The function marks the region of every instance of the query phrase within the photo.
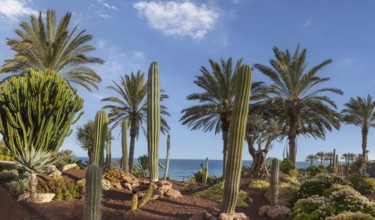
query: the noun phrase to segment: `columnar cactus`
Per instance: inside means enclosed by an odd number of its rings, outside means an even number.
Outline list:
[[[203,184],[206,185],[207,184],[208,176],[209,176],[208,169],[208,158],[206,158],[206,165],[204,169]]]
[[[131,210],[134,210],[138,208],[138,198],[139,200],[138,195],[137,193],[134,193],[132,197],[131,208]]]
[[[86,175],[86,202],[85,219],[88,220],[100,220],[101,218],[101,213],[100,209],[101,205],[102,189],[102,173],[101,169],[98,165],[94,164],[92,164],[87,168]]]
[[[252,76],[250,67],[247,65],[243,65],[238,72],[236,84],[235,98],[230,127],[228,146],[228,158],[226,166],[226,170],[231,171],[225,173],[224,180],[224,193],[222,211],[223,213],[232,214],[234,213],[238,196],[242,164],[242,154],[245,137],[246,124],[248,115],[250,97],[250,93],[252,81]]]
[[[153,186],[150,184],[149,188],[147,190],[145,195],[138,204],[138,207],[136,208],[141,208],[143,206],[150,200],[153,194],[154,190]]]
[[[271,177],[270,187],[271,191],[271,205],[273,206],[277,206],[278,204],[279,186],[279,161],[277,158],[273,158],[272,160]]]
[[[108,120],[108,116],[104,110],[101,110],[97,112],[95,119],[95,127],[94,148],[94,157],[93,162],[100,166],[102,169],[104,162],[104,147],[106,139]]]
[[[109,170],[111,170],[111,166],[112,160],[111,162],[112,154],[111,156],[112,148],[112,134],[110,128],[108,131],[108,135],[106,141],[106,168]]]
[[[128,173],[129,173],[128,155],[127,135],[127,128],[128,130],[127,122],[128,121],[124,120],[122,122],[122,137],[121,141],[122,145],[122,166],[125,172]]]
[[[332,172],[335,173],[336,173],[336,168],[337,170],[336,165],[336,151],[334,148],[333,153],[333,157],[332,168]]]
[[[158,152],[160,132],[160,79],[158,65],[156,62],[152,62],[150,66],[148,74],[147,95],[147,101],[148,105],[147,110],[147,134],[148,146],[149,164],[150,178],[151,182],[156,182],[159,180],[158,175],[158,166],[159,162],[158,157]]]
[[[336,155],[335,164],[335,174],[338,174],[339,172],[339,167],[340,163],[339,165],[339,159],[338,155]]]
[[[170,136],[168,133],[167,140],[167,148],[166,163],[164,177],[163,179],[166,180],[167,178],[169,168],[170,156]]]

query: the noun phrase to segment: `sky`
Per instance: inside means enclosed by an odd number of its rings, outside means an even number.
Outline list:
[[[293,52],[298,45],[307,49],[307,61],[310,67],[318,64],[327,59],[333,59],[333,63],[322,69],[318,75],[332,78],[323,86],[339,88],[345,92],[343,96],[329,94],[341,111],[351,97],[375,95],[375,72],[373,65],[375,58],[375,2],[370,0],[357,1],[337,0],[294,1],[290,0],[186,0],[182,1],[84,0],[77,1],[69,0],[52,1],[48,0],[0,0],[0,63],[11,58],[14,54],[6,44],[6,38],[16,38],[14,31],[21,20],[29,22],[30,14],[44,13],[49,9],[55,9],[59,20],[68,11],[73,13],[70,30],[76,25],[81,30],[93,35],[93,40],[88,43],[98,48],[89,55],[100,57],[105,60],[105,64],[90,65],[103,79],[99,89],[91,93],[77,85],[78,93],[84,100],[84,116],[72,127],[73,131],[71,136],[67,137],[61,149],[72,149],[77,156],[86,156],[86,152],[82,150],[75,138],[76,126],[82,126],[89,120],[94,120],[96,112],[107,103],[100,102],[104,97],[115,96],[106,87],[120,81],[122,75],[139,71],[147,73],[151,61],[158,61],[161,78],[161,86],[170,97],[164,102],[172,116],[166,118],[171,128],[171,159],[222,159],[222,141],[221,134],[206,133],[201,130],[191,131],[189,127],[180,124],[181,110],[197,103],[185,100],[190,93],[202,91],[193,83],[202,66],[209,68],[209,58],[217,61],[231,57],[235,61],[243,57],[243,62],[251,66],[257,63],[267,65],[270,59],[274,58],[272,48],[276,46],[282,50],[288,49]],[[322,151],[328,152],[335,148],[340,155],[347,152],[361,153],[361,129],[352,125],[342,124],[340,130],[327,133],[325,140],[298,137],[297,161],[304,161],[307,155]],[[148,153],[146,138],[142,133],[136,142],[135,157]],[[115,139],[112,144],[114,157],[121,157],[120,129],[116,128],[113,132]],[[375,129],[370,129],[368,139],[369,159],[375,159]],[[268,156],[281,158],[286,142],[275,142]],[[164,158],[166,154],[166,136],[162,135],[160,140],[159,157]],[[264,81],[268,86],[271,82],[255,69],[253,73],[253,81]],[[244,148],[243,159],[251,159],[245,143]]]

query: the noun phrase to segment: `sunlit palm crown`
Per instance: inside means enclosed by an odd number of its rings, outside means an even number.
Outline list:
[[[202,66],[200,70],[202,75],[196,77],[195,84],[204,91],[201,93],[193,93],[187,97],[188,100],[199,101],[200,104],[182,110],[183,115],[181,119],[180,119],[185,126],[186,124],[194,130],[202,128],[205,132],[214,130],[216,133],[220,133],[222,128],[222,121],[230,121],[234,99],[235,91],[235,82],[237,73],[242,64],[242,59],[238,60],[234,68],[232,66],[232,57],[227,60],[222,59],[220,64],[210,59],[209,61],[212,71],[208,70],[206,67]],[[251,100],[256,99],[256,97],[264,87],[262,82],[254,82],[251,89]]]
[[[20,39],[7,39],[7,43],[15,53],[13,58],[5,61],[4,65],[0,69],[1,73],[7,73],[22,74],[30,68],[38,70],[44,70],[49,69],[59,73],[69,82],[76,83],[83,86],[91,92],[90,86],[97,88],[97,83],[101,82],[101,77],[90,68],[82,65],[92,63],[104,63],[103,59],[86,56],[85,53],[95,50],[95,47],[85,44],[92,39],[92,35],[85,34],[85,30],[77,32],[78,25],[74,27],[70,33],[68,30],[71,17],[71,13],[66,13],[57,26],[54,10],[47,10],[46,23],[44,23],[42,14],[40,13],[38,18],[32,14],[31,19],[31,24],[24,22],[20,23],[20,29],[14,30]]]
[[[375,100],[372,100],[372,96],[368,95],[367,98],[358,97],[356,98],[351,98],[349,102],[345,104],[345,108],[342,112],[343,118],[345,122],[349,124],[353,124],[361,127],[361,128],[365,127],[369,128],[371,127],[375,127]]]
[[[336,105],[332,99],[325,95],[326,92],[342,95],[343,93],[341,90],[333,88],[322,88],[321,84],[331,79],[327,77],[322,78],[317,76],[317,72],[325,66],[333,62],[329,59],[307,70],[306,55],[306,49],[300,51],[298,46],[293,57],[287,49],[284,53],[276,47],[273,49],[275,58],[270,60],[271,68],[260,64],[255,64],[255,67],[272,80],[272,84],[270,87],[270,97],[265,106],[273,111],[282,118],[285,122],[289,120],[291,116],[297,117],[298,125],[297,134],[310,135],[314,137],[319,137],[323,138],[325,133],[325,129],[331,131],[333,127],[337,129],[340,127],[340,115],[335,111]],[[285,131],[288,131],[288,124],[284,124]]]
[[[111,123],[113,123],[113,127],[116,127],[122,120],[133,121],[136,123],[137,136],[142,124],[147,121],[147,83],[145,80],[144,74],[139,71],[138,70],[137,74],[126,75],[123,77],[121,77],[120,85],[114,81],[115,86],[108,86],[107,88],[117,93],[118,97],[108,97],[103,99],[102,101],[111,102],[112,104],[107,105],[103,108],[110,110],[109,117]],[[161,132],[164,133],[168,132],[170,129],[163,115],[170,115],[167,111],[167,107],[161,104]],[[161,94],[161,101],[169,97],[164,94]]]

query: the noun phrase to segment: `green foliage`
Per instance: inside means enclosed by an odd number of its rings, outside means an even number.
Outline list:
[[[297,172],[296,167],[288,158],[284,158],[280,164],[280,167],[279,168],[282,173],[289,175],[295,175]]]
[[[202,197],[202,198],[218,202],[222,202],[223,201],[224,187],[224,183],[222,182],[220,182],[202,191],[198,192],[193,195],[196,195]],[[239,193],[237,200],[237,207],[247,207],[248,205],[249,199],[245,191],[240,190]]]
[[[19,155],[16,151],[15,158],[15,159],[23,169],[27,170],[27,171],[32,173],[34,172],[41,173],[45,171],[47,169],[48,165],[53,164],[55,160],[53,152],[48,151],[43,149],[39,149],[37,150],[33,147],[31,147],[29,151],[29,149],[24,149]]]
[[[72,180],[68,178],[57,177],[52,179],[48,182],[39,184],[37,188],[37,192],[44,193],[55,193],[56,195],[54,199],[58,201],[69,201],[74,198],[77,199],[81,198],[84,192],[83,187],[77,184]]]
[[[305,170],[310,177],[314,177],[316,175],[322,173],[328,173],[328,169],[325,167],[320,165],[318,166],[311,166],[306,168]]]
[[[14,180],[18,178],[19,176],[18,171],[15,169],[11,169],[13,170],[4,170],[0,172],[0,182],[9,182]]]
[[[347,185],[347,182],[342,179],[339,177],[334,175],[324,174],[318,174],[313,178],[307,181],[303,184],[300,186],[300,190],[295,194],[292,200],[294,202],[295,202],[300,199],[310,197],[314,195],[322,196],[325,190],[329,189],[332,185],[336,183],[336,184]]]
[[[8,146],[17,161],[24,165],[29,169],[33,167],[24,157],[31,152],[38,152],[43,156],[44,152],[48,152],[55,153],[61,146],[65,137],[71,133],[70,126],[76,122],[81,114],[75,119],[74,115],[82,109],[83,101],[77,94],[76,90],[72,88],[56,72],[48,71],[35,71],[31,69],[22,76],[13,77],[3,82],[0,87],[0,132],[3,136],[5,144]]]
[[[91,92],[90,86],[97,88],[97,83],[101,82],[101,78],[90,68],[83,64],[96,63],[104,63],[103,59],[87,56],[88,52],[95,50],[95,47],[85,44],[92,39],[92,35],[85,34],[85,30],[77,32],[77,25],[70,31],[67,29],[71,27],[70,22],[72,13],[69,12],[64,15],[59,24],[56,24],[55,11],[49,9],[44,17],[40,12],[39,17],[31,14],[30,23],[24,22],[20,24],[21,29],[15,29],[19,39],[7,39],[7,43],[15,53],[14,57],[5,61],[0,70],[3,73],[14,73],[21,74],[25,72],[30,68],[34,68],[38,70],[45,70],[47,69],[58,72],[68,81],[72,83],[76,83],[83,86]]]
[[[344,212],[332,217],[328,217],[327,220],[374,220],[375,218],[369,214],[367,214],[357,211],[359,212]]]
[[[69,150],[64,150],[57,153],[57,154],[55,158],[56,159],[55,164],[56,167],[61,170],[62,169],[64,165],[74,163],[74,159],[75,155],[74,156],[73,151]]]
[[[9,193],[14,196],[17,196],[23,193],[29,186],[30,177],[27,175],[20,175],[14,180],[10,182],[6,183],[7,188]]]
[[[367,194],[374,193],[375,191],[375,179],[373,178],[371,178],[365,175],[357,174],[353,174],[348,177],[348,181],[352,184],[353,188],[358,191],[362,194]]]
[[[249,188],[254,189],[264,189],[270,186],[270,183],[268,181],[262,180],[256,180],[252,181],[249,185]]]
[[[187,181],[185,182],[194,183],[202,183],[203,179],[203,173],[201,171],[197,171],[199,172],[192,173],[192,176],[189,176]],[[220,182],[222,182],[223,178],[219,176],[212,175],[208,175],[207,180],[207,185],[211,186],[216,184]]]

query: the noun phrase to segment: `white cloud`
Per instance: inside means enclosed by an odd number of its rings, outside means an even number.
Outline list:
[[[98,3],[110,9],[118,10],[116,6],[112,5],[111,5],[107,3],[103,0],[97,0]]]
[[[27,6],[28,1],[22,0],[1,0],[0,7],[0,14],[12,20],[16,20],[19,17],[32,15],[30,14],[38,14],[38,11],[37,11],[32,8]]]
[[[213,28],[219,16],[218,11],[203,4],[197,5],[188,1],[182,2],[171,1],[165,2],[158,2],[152,1],[148,2],[144,1],[140,1],[132,5],[138,12],[141,17],[145,17],[148,21],[149,25],[153,28],[160,31],[164,34],[169,36],[173,35],[178,36],[188,36],[195,40],[200,40]]]
[[[99,16],[103,18],[111,18],[111,16],[99,10],[95,11],[95,13]]]
[[[232,3],[237,4],[241,3],[240,2],[240,0],[232,0]]]
[[[343,58],[336,63],[337,67],[342,68],[348,68],[353,66],[356,62],[357,61],[353,58],[349,57],[345,57]]]

